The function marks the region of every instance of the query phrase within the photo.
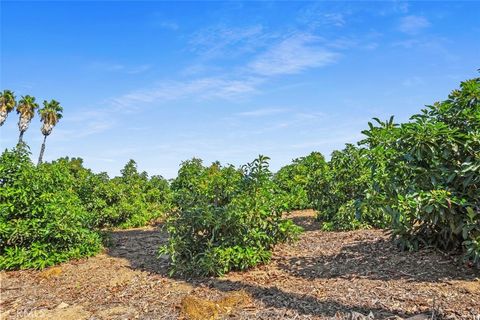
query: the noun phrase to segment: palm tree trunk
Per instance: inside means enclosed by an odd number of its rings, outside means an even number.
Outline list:
[[[23,136],[25,131],[20,131],[19,139],[18,144],[21,144],[23,141]]]
[[[7,118],[8,114],[8,112],[4,110],[0,110],[0,126],[2,126]]]
[[[36,165],[40,165],[42,163],[43,155],[45,150],[45,146],[47,135],[44,135],[44,137],[40,152],[39,157],[38,164]]]
[[[19,139],[19,144],[23,142],[23,136],[27,129],[28,129],[31,119],[32,118],[27,115],[25,115],[21,114],[19,118],[18,125],[19,130],[20,134]]]

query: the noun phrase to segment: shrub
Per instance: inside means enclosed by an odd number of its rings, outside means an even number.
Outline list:
[[[79,158],[62,157],[52,162],[54,164],[64,166],[69,170],[70,174],[74,177],[75,181],[73,188],[81,201],[88,215],[87,221],[90,229],[96,229],[99,225],[99,217],[98,213],[95,209],[95,204],[103,201],[101,200],[95,192],[96,189],[110,180],[106,173],[96,174],[83,166],[83,159]]]
[[[11,151],[5,151],[0,157],[0,269],[11,269],[42,268],[74,258],[78,258],[95,254],[101,249],[101,240],[98,234],[88,229],[88,215],[74,190],[75,180],[69,171],[68,167],[61,163],[45,164],[35,167],[31,162],[25,146],[21,146]]]
[[[272,180],[272,175],[268,169],[268,158],[262,156],[238,170],[231,166],[222,166],[217,162],[208,167],[204,167],[200,159],[195,159],[182,163],[178,176],[172,183],[172,187],[175,192],[175,204],[177,208],[168,218],[166,226],[170,236],[169,242],[160,252],[169,254],[172,265],[171,273],[187,275],[220,275],[232,270],[242,270],[270,260],[272,247],[277,243],[293,239],[300,230],[291,221],[282,218],[285,207],[277,187]]]
[[[308,190],[308,186],[312,184],[314,179],[323,179],[322,173],[323,174],[327,165],[325,160],[322,154],[317,152],[312,152],[310,155],[293,160],[291,164],[283,167],[274,175],[274,181],[282,192],[289,210],[313,208],[312,202],[309,198]]]
[[[315,176],[307,186],[308,193],[312,203],[318,214],[318,218],[321,222],[323,230],[348,230],[371,227],[385,227],[390,219],[376,205],[377,198],[372,177],[372,170],[368,164],[369,151],[364,148],[360,148],[348,143],[343,151],[333,151],[331,159],[322,170],[317,170]]]
[[[115,201],[111,201],[105,215],[106,224],[123,228],[144,226],[150,222],[163,216],[165,212],[170,209],[172,197],[168,183],[162,176],[154,176],[149,179],[146,172],[139,173],[135,161],[130,160],[121,171],[121,176],[111,179],[108,184],[109,186],[116,185],[118,192],[115,196],[110,192],[105,199],[111,199],[116,197]]]
[[[281,168],[274,176],[274,181],[282,192],[283,194],[284,200],[289,210],[304,209],[308,207],[308,198],[307,193],[304,187],[305,182],[304,177],[301,173],[298,166],[292,163]]]
[[[65,164],[76,179],[75,190],[89,214],[89,224],[91,228],[119,227],[123,228],[144,226],[153,220],[162,216],[170,207],[172,197],[168,182],[160,176],[154,176],[149,179],[146,172],[139,173],[135,161],[130,160],[121,171],[121,176],[110,179],[106,173],[94,174],[91,170],[84,168],[82,158],[62,158],[57,161]]]
[[[372,154],[383,157],[384,169],[376,172],[376,180],[381,181],[382,192],[385,196],[384,210],[393,216],[393,234],[403,248],[415,249],[422,245],[431,245],[444,249],[451,249],[464,247],[467,258],[480,263],[480,252],[479,248],[480,232],[480,77],[461,83],[460,90],[454,90],[445,101],[439,102],[427,107],[419,114],[412,116],[410,121],[399,126],[388,125],[379,121],[380,126],[370,125],[370,129],[364,132],[368,137],[362,142],[371,149]]]

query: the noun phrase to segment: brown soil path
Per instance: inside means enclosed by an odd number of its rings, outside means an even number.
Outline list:
[[[246,272],[234,272],[224,277],[199,280],[172,279],[167,276],[168,260],[155,258],[158,247],[167,237],[154,227],[113,232],[110,249],[95,257],[63,264],[43,271],[27,271],[1,272],[0,319],[206,319],[210,318],[249,319],[362,319],[359,313],[378,319],[401,317],[406,318],[420,314],[449,319],[480,319],[480,273],[454,262],[449,256],[426,250],[414,253],[400,252],[391,244],[383,230],[366,230],[347,232],[324,232],[317,230],[312,211],[300,211],[293,214],[293,219],[306,230],[297,243],[277,246],[272,263]]]

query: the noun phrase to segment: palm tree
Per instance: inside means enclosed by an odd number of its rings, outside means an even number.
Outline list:
[[[58,101],[52,99],[50,102],[44,101],[43,104],[43,108],[39,109],[38,112],[40,116],[43,123],[42,128],[41,126],[41,131],[44,136],[43,142],[42,144],[38,162],[38,166],[42,163],[42,160],[45,149],[46,138],[51,132],[53,128],[58,122],[62,117],[63,109]]]
[[[18,125],[20,133],[19,138],[19,145],[23,140],[23,136],[24,132],[28,129],[30,123],[35,113],[35,109],[40,106],[35,102],[35,97],[27,95],[22,97],[20,101],[19,100],[16,111],[20,115]]]
[[[10,90],[5,90],[2,92],[0,92],[0,126],[2,126],[7,118],[8,117],[8,113],[12,111],[15,107],[16,103],[14,93]]]

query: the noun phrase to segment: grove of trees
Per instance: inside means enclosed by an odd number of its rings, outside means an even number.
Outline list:
[[[318,151],[297,159],[274,174],[269,170],[268,157],[261,156],[240,168],[216,162],[207,166],[195,158],[181,163],[177,178],[170,181],[139,171],[133,159],[126,164],[119,177],[110,178],[106,173],[95,173],[84,167],[81,158],[63,158],[47,163],[42,162],[46,138],[61,118],[63,109],[56,100],[44,101],[40,114],[44,138],[37,166],[33,163],[23,137],[38,107],[34,97],[24,95],[17,105],[13,92],[4,89],[0,97],[0,126],[6,121],[9,114],[16,106],[19,117],[19,141],[16,147],[4,151],[0,158],[0,269],[42,268],[71,259],[96,254],[102,247],[102,237],[104,228],[125,228],[145,225],[161,218],[170,240],[159,251],[169,256],[172,274],[189,275],[220,275],[233,270],[241,270],[269,261],[274,244],[294,240],[301,231],[285,214],[290,210],[311,208],[317,212],[318,222],[325,231],[365,228],[386,228],[402,250],[417,250],[425,246],[461,252],[467,262],[480,266],[480,77],[462,83],[445,100],[426,107],[405,123],[395,123],[393,117],[385,121],[376,118],[363,133],[364,139],[355,144],[347,144],[343,150],[333,152],[328,162]]]

